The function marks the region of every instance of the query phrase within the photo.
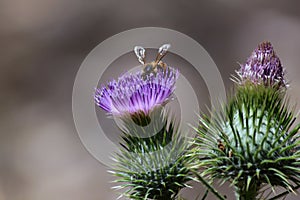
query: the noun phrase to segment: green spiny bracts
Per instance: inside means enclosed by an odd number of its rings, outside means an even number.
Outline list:
[[[293,112],[289,111],[288,104],[284,97],[284,91],[274,87],[267,87],[261,84],[254,84],[249,82],[241,86],[237,86],[236,94],[231,98],[221,111],[217,111],[212,114],[211,118],[205,117],[200,119],[200,125],[197,129],[198,136],[195,140],[195,145],[199,148],[196,151],[201,160],[200,165],[205,168],[202,174],[212,179],[219,178],[224,181],[231,181],[236,188],[237,195],[237,199],[246,199],[251,200],[256,198],[261,187],[265,184],[272,186],[281,186],[291,191],[294,185],[300,184],[300,152],[298,151],[300,144],[297,134],[300,126],[290,130],[295,118]]]
[[[171,116],[169,112],[158,108],[153,110],[149,116],[151,121],[148,126],[138,126],[130,117],[121,119],[123,126],[121,126],[122,136],[122,140],[121,145],[128,151],[137,153],[150,152],[158,151],[159,150],[171,142],[173,138],[173,133],[177,131],[175,127],[176,121],[174,117],[167,119]],[[142,121],[146,119],[140,118],[139,121]]]
[[[145,126],[139,126],[129,118],[121,118],[123,126],[121,126],[122,133],[122,140],[121,144],[123,148],[115,157],[116,166],[111,172],[120,179],[115,180],[121,185],[115,188],[128,189],[122,194],[132,199],[158,199],[162,200],[171,199],[175,199],[180,189],[188,186],[187,182],[194,179],[190,170],[193,157],[187,156],[188,142],[180,136],[175,118],[169,112],[162,109],[154,109],[149,116],[152,122]],[[140,120],[144,120],[142,117]]]
[[[253,159],[255,161],[263,158],[265,154],[271,150],[273,146],[276,146],[282,143],[285,137],[287,125],[288,127],[293,119],[292,113],[288,112],[287,108],[283,107],[283,95],[284,93],[274,88],[266,87],[249,83],[243,87],[239,86],[237,90],[237,93],[234,98],[230,100],[225,110],[225,117],[227,118],[225,122],[221,127],[223,132],[226,134],[227,140],[231,142],[231,146],[235,146],[236,153],[242,154],[245,159],[249,160]],[[285,121],[280,122],[281,118]]]
[[[120,178],[115,181],[121,185],[115,188],[122,189],[128,189],[122,194],[132,199],[154,199],[163,200],[176,199],[178,194],[179,190],[185,187],[188,187],[187,182],[194,179],[189,167],[192,161],[192,157],[186,156],[187,143],[185,140],[178,138],[177,139],[173,138],[172,142],[163,147],[159,150],[152,152],[148,152],[138,153],[130,152],[124,149],[120,153],[116,155],[116,166],[112,173]]]

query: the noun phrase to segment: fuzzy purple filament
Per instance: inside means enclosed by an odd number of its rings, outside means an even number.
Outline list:
[[[245,83],[243,82],[250,81],[256,84],[262,84],[270,86],[274,86],[275,84],[281,87],[287,87],[286,82],[284,78],[284,70],[281,63],[279,58],[276,54],[272,45],[270,42],[264,42],[259,44],[257,48],[253,51],[251,55],[247,60],[245,64],[241,65],[240,69],[237,73],[241,79],[240,83]]]
[[[119,80],[113,80],[108,83],[107,86],[103,86],[99,89],[96,89],[95,95],[94,97],[96,105],[97,105],[104,110],[109,114],[121,116],[120,115],[128,114],[133,115],[137,113],[143,113],[147,116],[153,108],[159,105],[163,105],[168,102],[175,89],[175,83],[178,78],[179,74],[178,70],[173,69],[169,67],[166,71],[160,70],[154,75],[154,74],[144,77],[141,71],[134,74],[125,74],[117,79]]]

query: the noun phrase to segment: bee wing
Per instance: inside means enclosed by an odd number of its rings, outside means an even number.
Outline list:
[[[172,46],[169,44],[165,44],[163,45],[159,48],[158,52],[160,55],[164,55],[168,52],[166,51]]]
[[[158,56],[157,54],[156,61],[154,62],[158,63],[166,54],[168,50],[171,46],[170,44],[165,44],[161,46],[158,51]]]
[[[135,46],[134,49],[134,51],[137,57],[139,62],[144,65],[145,63],[145,49],[143,47],[139,46]]]

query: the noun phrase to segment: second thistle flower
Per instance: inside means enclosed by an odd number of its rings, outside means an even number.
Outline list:
[[[299,165],[300,155],[298,150],[300,145],[298,132],[300,124],[292,128],[295,118],[295,114],[291,110],[285,97],[285,93],[280,89],[286,87],[283,70],[280,60],[276,55],[271,44],[267,42],[259,45],[238,72],[240,79],[236,88],[235,94],[231,96],[227,104],[224,105],[220,111],[212,111],[212,116],[200,118],[200,124],[197,130],[198,136],[195,140],[195,146],[198,146],[196,155],[201,157],[200,166],[204,167],[203,175],[207,175],[211,179],[219,178],[225,181],[230,181],[235,187],[235,191],[237,199],[242,200],[250,200],[261,199],[263,195],[260,189],[266,185],[273,187],[278,186],[285,188],[289,192],[293,191],[293,186],[300,184],[300,176]]]

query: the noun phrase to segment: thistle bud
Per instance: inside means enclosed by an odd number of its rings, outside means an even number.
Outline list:
[[[279,58],[276,54],[272,45],[270,42],[264,42],[259,44],[257,48],[253,51],[251,55],[247,60],[245,64],[241,65],[241,68],[237,72],[240,78],[239,83],[243,84],[246,82],[251,82],[255,84],[263,84],[266,86],[272,86],[285,87],[287,86],[286,82],[284,78],[284,70],[282,66],[281,62]]]

